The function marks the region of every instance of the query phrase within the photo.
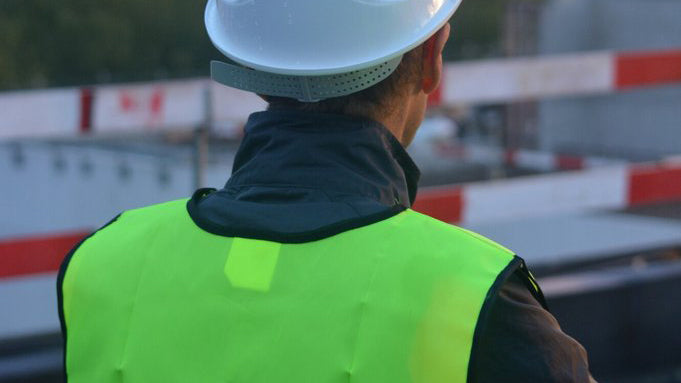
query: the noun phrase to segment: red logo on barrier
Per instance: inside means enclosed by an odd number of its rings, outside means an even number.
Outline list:
[[[139,116],[140,120],[144,120],[143,125],[150,128],[160,125],[162,122],[165,94],[163,88],[157,87],[151,92],[136,92],[129,90],[120,90],[118,98],[118,103],[119,111],[125,115],[134,115]]]

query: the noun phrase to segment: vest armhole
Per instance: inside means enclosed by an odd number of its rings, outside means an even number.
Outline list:
[[[521,279],[527,288],[533,296],[540,304],[545,310],[550,312],[549,308],[544,295],[539,285],[535,279],[533,275],[528,268],[524,260],[521,258],[521,263],[518,270],[522,273],[525,278]]]
[[[497,297],[500,289],[509,277],[517,270],[523,267],[524,263],[523,259],[516,255],[497,277],[495,281],[490,288],[487,293],[476,324],[473,339],[468,367],[467,379],[465,380],[469,383],[475,383],[474,368],[476,363],[477,347],[480,338],[483,331],[489,315],[489,311]]]
[[[115,222],[122,214],[119,214],[101,227],[84,238],[73,247],[65,256],[59,268],[56,283],[58,306],[58,313],[63,343],[63,374],[64,382],[67,382],[66,369],[66,354],[67,332],[63,306],[63,283],[68,266],[73,256],[83,243],[98,232]]]

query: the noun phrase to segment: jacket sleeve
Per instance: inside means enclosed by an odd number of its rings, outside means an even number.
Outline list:
[[[578,342],[563,332],[555,318],[541,306],[523,282],[522,277],[517,270],[504,283],[498,291],[496,299],[490,301],[489,313],[480,332],[471,356],[472,363],[469,370],[469,383],[525,383],[529,382],[562,383],[595,382],[589,372],[586,351]]]

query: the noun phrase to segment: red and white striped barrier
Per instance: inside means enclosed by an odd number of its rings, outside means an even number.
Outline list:
[[[445,69],[442,89],[430,101],[432,105],[471,104],[505,102],[563,96],[608,93],[639,87],[651,86],[681,82],[681,50],[626,52],[604,52],[499,60],[489,60],[450,64]]]
[[[425,189],[419,193],[414,209],[446,222],[466,225],[484,222],[500,221],[525,217],[585,210],[620,209],[646,204],[681,200],[681,164],[662,163],[625,166],[608,167],[563,173],[460,185]],[[62,258],[70,248],[88,234],[88,229],[83,231],[0,240],[0,279],[55,272]]]
[[[137,84],[51,90],[0,93],[0,138],[31,136],[72,135],[88,131],[99,132],[170,129],[181,127],[193,128],[205,122],[208,108],[212,122],[219,127],[242,123],[251,112],[264,109],[265,104],[256,95],[214,84],[204,79]],[[470,104],[513,101],[551,97],[608,93],[639,87],[681,83],[681,49],[667,51],[603,52],[515,59],[489,60],[448,64],[445,69],[443,84],[430,98],[431,105]],[[205,107],[206,89],[210,89],[211,107]]]
[[[414,209],[446,222],[465,225],[514,219],[526,217],[586,210],[619,209],[653,203],[681,200],[681,164],[662,163],[637,165],[604,167],[572,172],[451,186],[425,189],[419,193]]]

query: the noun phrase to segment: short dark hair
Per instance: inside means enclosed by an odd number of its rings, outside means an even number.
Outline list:
[[[404,54],[401,62],[392,74],[380,82],[362,91],[345,96],[331,98],[315,102],[302,102],[291,98],[275,96],[260,96],[269,103],[268,110],[285,109],[292,109],[313,112],[355,115],[369,117],[392,112],[393,108],[398,107],[392,102],[397,93],[405,90],[405,84],[410,84],[420,78],[422,71],[420,58],[423,49],[419,46]]]

